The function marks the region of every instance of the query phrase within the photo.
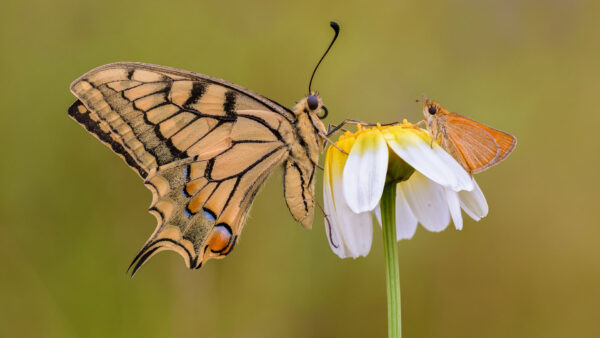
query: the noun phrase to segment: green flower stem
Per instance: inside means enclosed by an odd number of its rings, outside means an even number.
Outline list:
[[[381,211],[384,245],[384,251],[386,263],[386,278],[388,306],[388,338],[401,338],[401,303],[400,286],[396,231],[395,216],[395,204],[396,182],[391,181],[385,185],[381,201]]]

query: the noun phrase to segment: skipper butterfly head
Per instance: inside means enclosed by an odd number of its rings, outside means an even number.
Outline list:
[[[423,100],[417,100],[415,101],[423,104],[423,114],[428,126],[431,126],[434,120],[441,115],[445,113],[444,108],[438,103],[429,99],[423,94]]]

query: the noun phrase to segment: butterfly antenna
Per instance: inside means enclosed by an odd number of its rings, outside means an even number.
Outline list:
[[[331,21],[330,24],[335,33],[334,37],[329,46],[319,61],[314,69],[309,82],[309,96],[311,92],[311,87],[314,76],[318,68],[325,56],[326,56],[336,40],[339,34],[340,28],[338,24],[334,21]]]

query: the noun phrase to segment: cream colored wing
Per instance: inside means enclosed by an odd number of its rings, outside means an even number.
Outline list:
[[[116,63],[99,67],[85,74],[71,84],[71,90],[91,113],[91,119],[95,125],[111,134],[111,138],[118,141],[136,164],[135,168],[144,178],[143,171],[148,174],[159,166],[192,156],[210,146],[223,147],[222,140],[202,139],[209,131],[217,128],[228,129],[238,116],[246,111],[261,111],[261,116],[253,118],[263,124],[276,127],[272,130],[283,143],[294,139],[289,129],[280,134],[276,130],[280,123],[288,125],[294,121],[293,113],[282,106],[272,101],[241,87],[216,78],[166,67],[137,63]],[[69,114],[79,121],[81,113],[72,107]]]
[[[157,229],[134,261],[135,270],[154,253],[167,248],[181,253],[190,268],[199,267],[207,258],[224,255],[229,252],[242,228],[246,214],[260,185],[276,165],[281,164],[288,155],[287,145],[296,141],[293,129],[294,116],[290,111],[274,102],[239,86],[207,76],[160,66],[135,63],[116,63],[96,68],[72,83],[71,89],[78,99],[69,110],[69,114],[89,131],[110,147],[144,178],[154,195],[151,211],[160,220]],[[219,251],[214,248],[227,236],[230,240],[228,246]],[[203,176],[185,176],[186,170],[196,173],[204,165]],[[184,186],[189,195],[183,195]]]
[[[182,160],[160,168],[155,175],[149,176],[145,183],[153,193],[154,198],[149,211],[158,219],[158,227],[133,262],[134,267],[132,274],[149,258],[156,253],[166,249],[173,250],[181,254],[189,268],[199,268],[209,258],[221,258],[230,252],[237,241],[254,198],[261,186],[276,166],[280,165],[288,155],[285,145],[277,141],[262,143],[237,143],[224,152],[210,159],[201,159],[197,156],[193,158]]]

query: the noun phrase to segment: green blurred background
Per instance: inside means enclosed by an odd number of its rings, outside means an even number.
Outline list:
[[[199,271],[188,271],[175,253],[157,255],[131,280],[124,271],[156,225],[146,210],[152,198],[136,174],[104,146],[68,117],[65,110],[74,100],[67,87],[71,81],[92,68],[115,61],[138,61],[167,65],[220,77],[247,87],[290,107],[305,94],[310,72],[332,36],[328,21],[335,18],[342,26],[340,38],[318,74],[313,87],[322,93],[333,123],[349,118],[386,122],[407,118],[414,122],[421,119],[420,106],[413,101],[423,93],[454,110],[518,136],[519,144],[510,159],[477,177],[490,205],[490,215],[480,222],[466,221],[463,232],[449,229],[437,235],[420,228],[412,240],[399,242],[404,332],[406,337],[600,337],[600,225],[598,221],[600,146],[597,130],[600,120],[595,100],[600,90],[600,4],[596,1],[347,1],[331,2],[304,0],[293,3],[262,1],[225,2],[187,1],[7,1],[0,3],[0,337],[385,337],[387,320],[381,232],[376,228],[372,250],[368,258],[340,260],[328,247],[321,217],[317,217],[312,232],[293,222],[282,198],[281,172],[275,173],[258,196],[240,242],[226,260],[211,261]]]

